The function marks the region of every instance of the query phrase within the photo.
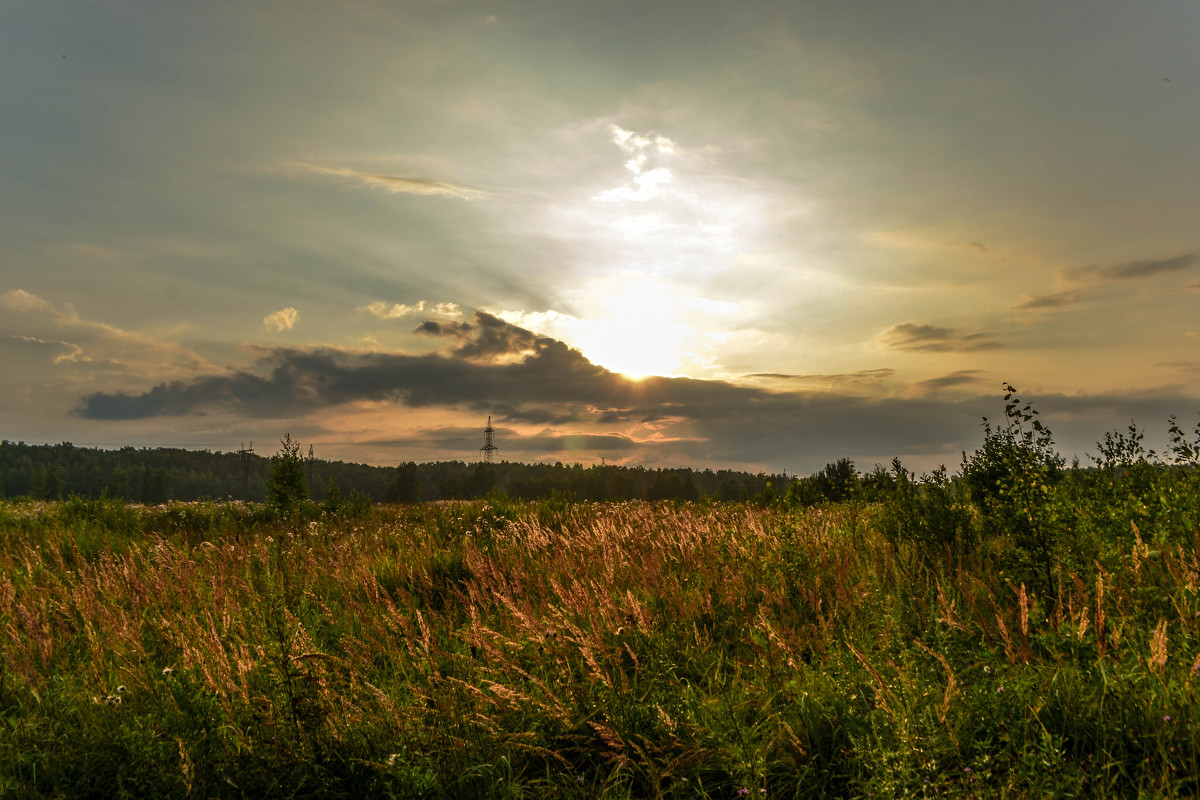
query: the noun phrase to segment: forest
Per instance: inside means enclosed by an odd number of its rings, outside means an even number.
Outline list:
[[[345,498],[355,495],[372,502],[412,502],[449,499],[478,499],[497,492],[519,499],[542,499],[556,496],[580,500],[691,500],[708,497],[724,500],[744,500],[786,486],[787,477],[725,470],[661,469],[623,466],[502,462],[497,463],[446,461],[424,463],[404,462],[392,468],[317,459],[305,460],[303,467],[309,497],[320,501],[330,489]],[[87,499],[111,498],[143,503],[229,499],[261,502],[267,497],[267,483],[273,458],[255,454],[172,448],[124,448],[111,450],[77,447],[68,442],[52,445],[33,445],[5,440],[0,443],[0,497],[54,500],[75,496]]]

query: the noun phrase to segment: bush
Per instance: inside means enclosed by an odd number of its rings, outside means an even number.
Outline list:
[[[1038,413],[1030,403],[1022,404],[1013,386],[1005,384],[1005,425],[994,429],[984,418],[985,437],[983,446],[969,457],[964,452],[962,478],[981,513],[988,533],[1011,536],[1016,550],[1018,564],[1031,582],[1039,582],[1048,592],[1053,590],[1052,569],[1057,553],[1063,518],[1053,489],[1062,479],[1064,460],[1054,449],[1052,433],[1037,417]]]
[[[959,491],[948,477],[944,465],[925,477],[918,484],[897,458],[893,460],[892,480],[893,488],[884,500],[878,522],[879,530],[894,544],[908,543],[913,546],[921,557],[931,562],[948,554],[961,555],[975,544],[974,516],[969,504],[959,497]]]

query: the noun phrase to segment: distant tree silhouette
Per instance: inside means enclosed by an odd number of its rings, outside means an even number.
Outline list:
[[[388,498],[391,502],[406,503],[412,503],[420,500],[421,490],[421,484],[416,463],[410,461],[397,467],[395,477],[389,489]]]
[[[267,481],[267,503],[281,511],[287,512],[309,498],[304,459],[300,454],[300,442],[291,440],[290,433],[284,433],[280,449],[272,459]]]

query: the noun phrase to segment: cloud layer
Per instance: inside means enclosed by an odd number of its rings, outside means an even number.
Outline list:
[[[329,167],[311,164],[300,164],[301,168],[314,174],[351,180],[362,187],[377,189],[394,194],[408,194],[422,196],[448,197],[466,200],[477,200],[488,196],[489,192],[444,180],[398,176],[340,167]]]
[[[988,333],[963,333],[955,329],[928,324],[904,323],[893,327],[884,334],[884,340],[890,347],[900,350],[934,352],[969,352],[1000,349],[1003,345]]]
[[[612,452],[650,463],[802,464],[830,453],[884,461],[894,455],[952,462],[975,436],[981,416],[996,414],[986,391],[986,378],[979,370],[963,370],[919,383],[901,396],[869,397],[842,391],[778,392],[720,381],[679,378],[628,379],[597,366],[560,341],[533,333],[478,311],[467,321],[426,320],[418,330],[443,344],[438,351],[421,355],[354,351],[332,348],[269,348],[253,367],[186,381],[164,382],[141,394],[94,393],[84,398],[76,413],[91,420],[127,420],[161,416],[229,413],[265,419],[318,418],[350,403],[391,403],[410,408],[493,416],[511,452],[536,452],[539,447]],[[817,376],[841,386],[884,377],[868,371],[854,376]],[[1086,410],[1087,401],[1075,397],[1065,405]]]

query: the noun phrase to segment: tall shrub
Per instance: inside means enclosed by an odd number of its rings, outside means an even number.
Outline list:
[[[962,478],[991,533],[1011,535],[1021,563],[1031,582],[1041,583],[1048,592],[1053,590],[1052,574],[1063,521],[1053,488],[1061,479],[1065,460],[1054,449],[1052,433],[1038,418],[1038,413],[1030,403],[1022,403],[1014,386],[1005,383],[1005,423],[995,427],[984,417],[985,436],[983,446],[971,455],[963,455]]]

